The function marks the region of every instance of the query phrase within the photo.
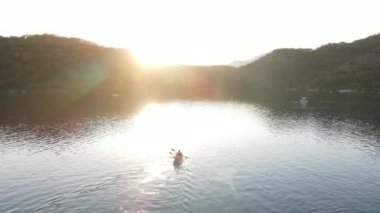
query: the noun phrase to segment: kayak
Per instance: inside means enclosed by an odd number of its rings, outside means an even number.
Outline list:
[[[183,157],[179,156],[175,156],[174,159],[173,164],[176,165],[180,165],[183,161]]]

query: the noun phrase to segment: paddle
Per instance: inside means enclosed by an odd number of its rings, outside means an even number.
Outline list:
[[[172,157],[174,158],[175,153],[171,152],[172,151],[167,152],[171,155],[174,155]],[[186,159],[191,158],[188,156],[182,156]],[[171,150],[173,150],[175,152],[175,149],[171,148]]]
[[[175,149],[171,148],[172,151],[169,151],[169,154],[174,155],[176,151]]]

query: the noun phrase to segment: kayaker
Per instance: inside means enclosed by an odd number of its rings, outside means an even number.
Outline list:
[[[174,158],[178,159],[182,159],[183,155],[181,151],[179,149],[176,154],[176,157]]]

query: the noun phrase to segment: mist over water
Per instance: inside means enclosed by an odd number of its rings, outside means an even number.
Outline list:
[[[62,117],[58,120],[41,120],[34,122],[24,119],[15,120],[8,116],[0,125],[0,212],[191,212],[377,212],[380,207],[380,124],[369,116],[354,116],[329,110],[311,110],[298,108],[291,110],[277,109],[252,103],[199,101],[199,102],[178,101],[165,103],[152,103],[127,113],[99,113],[95,116],[84,115],[75,117]],[[174,167],[170,155],[171,149],[180,149],[188,158],[178,167]]]

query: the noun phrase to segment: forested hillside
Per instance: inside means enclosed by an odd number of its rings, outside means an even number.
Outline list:
[[[86,90],[90,89],[111,90],[119,89],[125,86],[118,83],[120,79],[125,79],[129,77],[135,68],[132,56],[126,50],[102,47],[93,43],[75,38],[68,38],[51,35],[32,35],[34,36],[12,37],[8,38],[0,37],[0,90],[44,91],[49,90]]]
[[[249,85],[266,88],[295,89],[324,89],[333,90],[348,89],[362,91],[380,91],[380,35],[376,35],[350,43],[328,44],[314,50],[308,49],[279,49],[272,52],[252,63],[241,68],[240,76],[242,80],[246,79],[245,83]]]
[[[350,43],[327,44],[316,49],[277,49],[253,62],[240,68],[228,66],[178,66],[164,67],[147,70],[139,66],[128,51],[122,49],[106,48],[90,42],[75,38],[68,38],[45,34],[19,37],[0,37],[0,91],[14,91],[26,93],[32,91],[72,91],[89,92],[105,94],[124,94],[136,97],[164,98],[194,98],[253,97],[284,93],[291,91],[307,91],[335,93],[342,90],[357,93],[378,94],[380,90],[380,35],[376,35]]]

